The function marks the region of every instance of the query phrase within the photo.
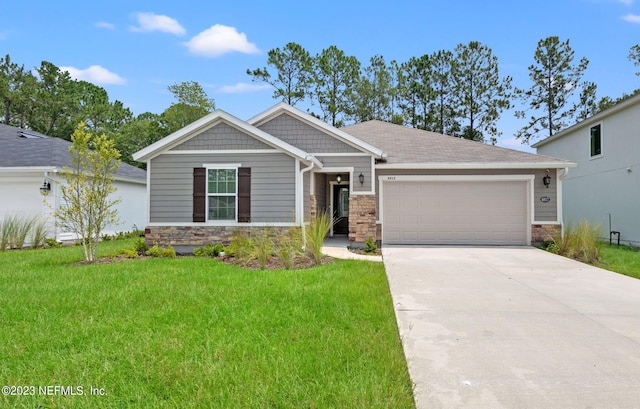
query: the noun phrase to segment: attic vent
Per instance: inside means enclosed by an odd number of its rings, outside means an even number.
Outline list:
[[[19,137],[23,138],[32,139],[41,139],[44,138],[40,135],[33,134],[26,131],[19,131]]]

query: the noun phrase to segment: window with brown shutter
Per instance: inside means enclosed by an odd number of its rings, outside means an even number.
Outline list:
[[[245,167],[240,167],[238,170],[238,222],[251,222],[251,168]]]
[[[206,222],[206,168],[193,168],[193,222]]]

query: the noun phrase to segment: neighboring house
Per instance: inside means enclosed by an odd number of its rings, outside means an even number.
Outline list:
[[[54,237],[59,240],[66,240],[76,238],[73,234],[63,230],[57,226],[53,215],[61,202],[60,184],[64,181],[58,173],[66,166],[72,165],[69,153],[70,142],[57,138],[51,137],[32,131],[0,124],[0,219],[12,215],[29,217],[41,215],[47,223],[48,237]],[[146,172],[136,167],[122,163],[116,176],[114,197],[123,199],[121,203],[116,206],[122,223],[116,226],[109,226],[102,234],[110,234],[120,231],[129,231],[136,227],[143,228],[147,218],[146,211]],[[40,187],[46,184],[50,189],[44,197],[41,193]]]
[[[507,149],[377,121],[371,121],[338,129],[284,103],[280,103],[247,121],[218,110],[134,154],[134,160],[147,162],[149,219],[146,230],[147,241],[178,246],[193,246],[229,239],[232,231],[240,229],[247,231],[268,227],[277,230],[301,225],[318,212],[326,210],[338,219],[331,234],[347,234],[352,242],[361,243],[370,238],[389,244],[435,244],[526,245],[547,239],[561,230],[561,178],[574,164],[568,161]],[[548,174],[548,187],[542,182]]]
[[[640,93],[556,134],[533,145],[537,152],[567,159],[579,165],[564,181],[564,221],[575,225],[584,219],[601,226],[601,238],[609,240],[611,230],[620,232],[621,242],[640,246]],[[612,239],[617,240],[617,234]]]

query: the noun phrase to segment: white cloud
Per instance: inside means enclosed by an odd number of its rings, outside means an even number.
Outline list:
[[[238,32],[236,28],[217,24],[203,31],[184,44],[189,50],[193,54],[209,57],[217,57],[230,52],[253,53],[259,53],[258,48],[252,43],[248,42],[246,35]]]
[[[627,14],[627,15],[623,17],[623,21],[624,20],[628,22],[640,24],[640,15],[631,14]]]
[[[104,28],[112,30],[115,29],[115,25],[107,22],[100,21],[95,24],[96,27],[100,28]]]
[[[235,94],[255,92],[260,91],[271,88],[271,86],[267,84],[260,84],[238,83],[234,85],[228,85],[220,87],[217,91],[218,93],[229,94]]]
[[[60,70],[69,72],[70,76],[75,79],[89,82],[100,85],[105,84],[114,84],[118,85],[127,83],[125,79],[116,74],[111,72],[103,67],[98,65],[93,65],[86,69],[79,69],[71,66],[65,67],[59,67]]]
[[[621,3],[625,5],[630,6],[632,5],[634,0],[617,0]]]
[[[139,26],[132,26],[130,30],[137,32],[147,32],[158,31],[178,35],[184,35],[186,31],[178,22],[178,21],[170,17],[147,12],[148,13],[137,13],[136,16]]]

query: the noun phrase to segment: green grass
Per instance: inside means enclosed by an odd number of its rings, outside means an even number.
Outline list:
[[[0,253],[0,385],[35,385],[36,396],[0,396],[0,407],[53,408],[414,408],[412,389],[400,343],[383,266],[374,262],[342,261],[305,270],[249,271],[204,258],[150,259],[95,265],[74,264],[83,258],[81,247],[58,249],[15,251]],[[38,395],[38,385],[83,386],[84,396]],[[101,243],[99,251],[102,255],[133,245],[133,240]],[[106,396],[90,395],[89,388],[104,388]]]
[[[598,266],[603,268],[629,276],[640,279],[640,248],[622,245],[621,246],[606,244],[600,248],[600,262]]]

